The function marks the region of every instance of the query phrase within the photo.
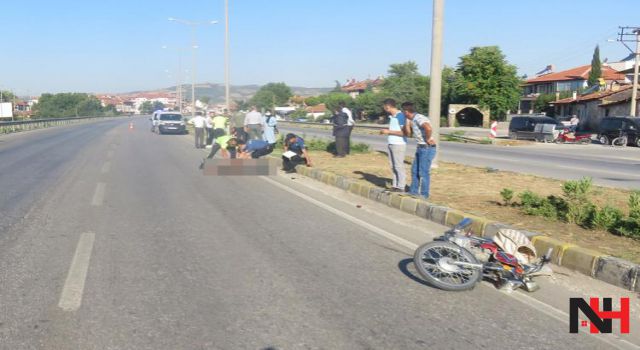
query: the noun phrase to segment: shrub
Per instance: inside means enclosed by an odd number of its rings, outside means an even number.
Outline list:
[[[542,216],[546,218],[557,219],[558,213],[555,203],[556,197],[551,196],[547,198],[543,198],[536,194],[530,191],[526,191],[520,194],[521,204],[523,208],[523,212],[528,215]]]
[[[635,191],[630,194],[630,195],[628,203],[629,207],[629,217],[631,218],[640,220],[640,191]]]
[[[567,206],[565,215],[560,215],[565,221],[587,227],[591,225],[594,214],[595,216],[596,208],[590,200],[589,195],[592,189],[592,178],[585,177],[580,180],[568,181],[564,182],[562,188]]]
[[[506,205],[510,205],[514,195],[514,191],[508,188],[504,188],[500,193],[500,194],[502,197],[505,206]]]
[[[601,209],[595,212],[591,224],[591,226],[595,228],[606,230],[613,232],[623,218],[624,216],[622,211],[616,208],[610,206],[606,206]]]
[[[613,229],[613,233],[619,235],[636,239],[640,239],[640,219],[630,217],[620,220],[617,226]]]

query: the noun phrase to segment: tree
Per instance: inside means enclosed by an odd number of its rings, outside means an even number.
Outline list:
[[[0,95],[2,96],[0,100],[0,102],[11,102],[17,97],[11,91],[3,90]]]
[[[307,106],[315,106],[321,103],[323,103],[322,96],[313,96],[305,99],[304,102]]]
[[[143,114],[150,114],[154,112],[155,111],[154,109],[151,101],[144,101],[140,106],[140,112]]]
[[[250,104],[248,101],[244,100],[236,100],[234,102],[236,106],[237,110],[241,111],[245,111],[249,109],[250,108]]]
[[[507,62],[505,56],[497,46],[489,46],[485,47],[473,47],[468,55],[462,56],[457,68],[458,79],[455,85],[455,90],[460,96],[460,100],[464,102],[478,104],[482,107],[490,109],[492,116],[499,119],[505,116],[507,110],[514,109],[518,102],[521,91],[520,86],[521,82],[517,75],[517,68]]]
[[[441,103],[441,115],[446,116],[449,108],[447,107],[451,104],[458,103],[460,98],[457,89],[457,85],[459,77],[455,69],[451,67],[444,67],[442,71],[442,80]]]
[[[385,97],[381,94],[372,92],[367,92],[360,94],[356,97],[355,102],[356,109],[360,112],[362,117],[368,119],[374,119],[378,116],[384,113],[382,107],[382,103]]]
[[[382,84],[382,89],[381,94],[386,98],[394,98],[399,104],[409,100],[416,105],[417,110],[424,113],[428,110],[429,86],[429,77],[421,75],[418,71],[418,65],[414,62],[411,61],[403,63],[390,65],[389,75]]]
[[[154,101],[152,104],[153,111],[164,110],[165,107],[163,103],[159,101]]]
[[[270,108],[281,105],[286,104],[293,95],[291,88],[284,83],[268,83],[260,88],[249,102],[259,108]]]
[[[591,63],[591,70],[589,74],[588,81],[588,86],[593,86],[599,84],[599,80],[602,75],[602,64],[600,58],[599,45],[596,45],[593,55]]]
[[[209,96],[202,96],[197,99],[204,104],[208,105],[210,103],[211,99]]]
[[[41,95],[37,104],[33,106],[34,116],[39,117],[54,118],[80,116],[99,116],[103,115],[104,111],[99,100],[94,96],[82,93],[66,93],[52,94],[46,93]]]

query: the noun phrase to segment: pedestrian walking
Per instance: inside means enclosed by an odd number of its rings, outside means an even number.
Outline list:
[[[288,173],[295,172],[295,166],[303,163],[310,167],[312,166],[312,162],[302,138],[292,133],[286,135],[284,142],[284,152],[282,157],[283,163],[283,170]]]
[[[210,147],[212,144],[214,138],[212,117],[208,115],[205,119],[206,137],[206,146]]]
[[[193,125],[195,129],[195,147],[198,149],[204,148],[204,142],[205,122],[205,118],[201,115],[197,115],[188,121],[188,123]]]
[[[402,104],[401,109],[407,120],[405,127],[405,135],[413,135],[417,144],[415,155],[412,165],[411,171],[412,179],[409,192],[411,195],[418,196],[428,199],[430,194],[430,171],[433,160],[436,154],[436,142],[432,136],[432,128],[430,120],[428,117],[416,112],[415,105],[409,101]]]
[[[256,107],[254,105],[250,112],[245,115],[244,123],[244,127],[245,131],[249,134],[249,139],[262,139],[262,113],[258,112]]]
[[[263,139],[271,145],[275,146],[276,142],[277,122],[276,117],[272,115],[272,113],[268,110],[263,118]]]
[[[333,123],[333,135],[335,138],[335,142],[336,152],[334,157],[339,158],[344,158],[348,152],[348,147],[349,137],[350,131],[348,123],[348,116],[342,108],[338,107],[334,112],[332,119]]]
[[[406,170],[404,166],[404,161],[406,150],[406,138],[404,129],[406,120],[405,116],[397,107],[395,99],[385,99],[382,106],[389,117],[389,127],[380,131],[381,134],[388,135],[387,139],[388,143],[389,159],[392,172],[392,185],[391,192],[405,192],[406,182]]]
[[[345,103],[341,101],[340,103],[339,101],[339,108],[340,106],[342,112],[346,114],[348,118],[348,123],[347,121],[348,129],[347,141],[346,150],[346,154],[350,154],[351,144],[351,136],[353,129],[355,126],[355,121],[353,117],[353,112],[348,108],[347,108]]]

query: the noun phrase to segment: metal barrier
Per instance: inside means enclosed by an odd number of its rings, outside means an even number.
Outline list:
[[[34,119],[17,121],[0,121],[0,134],[4,134],[25,131],[72,124],[97,120],[104,120],[116,117],[70,117],[67,118]]]
[[[330,127],[333,125],[330,123],[324,123],[310,122],[288,121],[278,121],[278,123],[289,124],[311,125],[325,126]],[[354,128],[369,129],[375,130],[380,129],[387,128],[387,126],[385,125],[367,125],[355,124]]]

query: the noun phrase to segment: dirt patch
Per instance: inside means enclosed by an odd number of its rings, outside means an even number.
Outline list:
[[[562,194],[561,187],[562,181],[535,176],[491,169],[467,166],[451,163],[439,162],[439,167],[433,170],[430,202],[509,224],[516,227],[541,233],[557,239],[635,262],[640,264],[640,242],[632,239],[616,236],[604,231],[588,230],[575,225],[522,214],[518,207],[505,206],[501,204],[502,199],[499,193],[505,186],[518,193],[529,189],[543,196]],[[389,187],[391,174],[386,154],[379,152],[352,155],[342,159],[335,159],[327,152],[312,152],[315,167],[358,180],[363,183],[371,184],[381,187]],[[599,206],[610,205],[621,209],[626,212],[628,208],[629,191],[625,190],[594,186],[593,201]],[[407,161],[408,176],[410,165]]]

